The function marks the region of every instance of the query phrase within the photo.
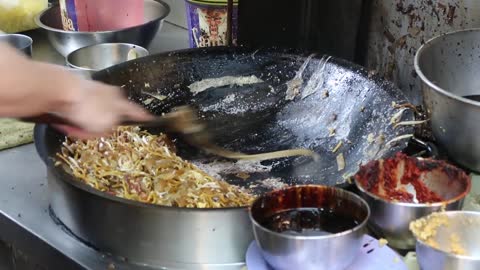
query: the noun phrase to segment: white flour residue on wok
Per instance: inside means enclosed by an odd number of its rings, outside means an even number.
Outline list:
[[[205,79],[193,83],[188,86],[191,92],[195,95],[204,91],[210,88],[214,88],[226,86],[232,86],[236,85],[240,86],[259,83],[265,82],[254,75],[250,76],[226,76],[218,78],[213,78]]]
[[[296,74],[294,78],[286,83],[287,87],[286,95],[285,99],[288,100],[293,100],[300,92],[301,87],[303,83],[303,73],[307,67],[311,60],[315,55],[316,54],[311,54],[311,55],[307,57],[307,58],[300,68]]]
[[[217,103],[204,107],[203,107],[199,109],[203,112],[212,111],[218,112],[219,111],[224,112],[230,114],[244,113],[248,111],[251,107],[246,104],[235,104],[235,106],[232,106],[232,104],[235,100],[237,95],[233,94],[229,94],[222,100]]]
[[[215,161],[206,163],[207,162],[197,161],[192,161],[193,164],[206,173],[211,176],[218,179],[224,180],[220,174],[233,174],[244,173],[248,174],[257,173],[269,173],[272,169],[273,165],[266,166],[261,164],[260,161],[253,162],[251,161],[239,161],[235,162]]]
[[[325,80],[325,70],[328,62],[331,58],[330,56],[328,57],[322,57],[320,61],[318,62],[317,67],[308,81],[306,86],[305,87],[301,92],[301,98],[304,99],[319,90],[317,89],[321,89],[324,84]]]
[[[325,57],[327,56],[322,57],[319,61],[317,61],[315,69],[305,85],[302,90],[303,83],[304,85],[303,75],[308,66],[312,61],[311,61],[315,54],[311,54],[305,61],[297,72],[295,77],[291,80],[286,83],[287,87],[286,96],[286,100],[292,100],[300,94],[302,99],[306,98],[320,89],[321,89],[325,81],[325,71],[328,62],[331,58],[331,56]]]

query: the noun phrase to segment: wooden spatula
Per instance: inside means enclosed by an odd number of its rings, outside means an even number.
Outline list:
[[[156,117],[152,120],[143,122],[141,121],[134,121],[126,120],[119,125],[128,126],[138,126],[148,128],[156,128],[167,134],[172,133],[181,134],[189,144],[212,154],[226,158],[240,160],[265,160],[288,157],[295,156],[310,156],[317,158],[317,154],[310,150],[306,149],[295,149],[272,152],[268,153],[254,154],[246,154],[230,151],[217,146],[211,143],[210,136],[205,122],[196,117],[196,112],[189,106],[183,106],[175,108],[172,112]],[[39,116],[20,119],[23,121],[40,124],[48,124],[67,125],[77,127],[76,125],[57,115],[53,114],[44,114]]]

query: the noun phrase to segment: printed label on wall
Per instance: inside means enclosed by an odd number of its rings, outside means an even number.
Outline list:
[[[187,11],[190,34],[190,47],[200,47],[223,46],[227,45],[227,8],[224,6],[216,6],[196,5],[191,3],[187,3]],[[232,22],[232,35],[233,43],[235,46],[237,40],[238,10],[237,6],[234,6]]]

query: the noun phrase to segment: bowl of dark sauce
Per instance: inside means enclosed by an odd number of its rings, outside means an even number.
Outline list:
[[[371,212],[368,205],[362,198],[350,192],[338,188],[314,185],[292,187],[267,193],[255,200],[250,209],[250,216],[253,226],[255,238],[263,256],[273,269],[280,270],[288,269],[317,270],[342,270],[347,268],[357,256],[361,248],[361,241],[366,231],[366,225]]]

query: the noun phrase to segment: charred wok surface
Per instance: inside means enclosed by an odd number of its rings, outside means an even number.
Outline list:
[[[190,161],[208,174],[239,186],[249,188],[259,193],[288,185],[301,184],[345,185],[350,176],[356,173],[361,163],[388,156],[404,148],[413,131],[413,126],[395,126],[399,122],[414,120],[411,109],[403,109],[395,105],[407,103],[401,92],[391,84],[369,74],[358,66],[339,59],[270,49],[256,50],[244,48],[217,48],[187,50],[147,57],[110,68],[94,75],[94,79],[122,87],[133,101],[140,103],[153,113],[159,115],[168,112],[177,106],[191,105],[200,112],[198,116],[210,122],[212,141],[221,147],[234,151],[251,154],[298,148],[312,149],[319,154],[320,159],[315,161],[308,157],[297,157],[258,162],[224,160],[196,151],[183,142],[181,137],[173,138],[180,157]],[[193,93],[189,86],[202,80],[237,77],[253,78],[254,83],[243,84],[237,83],[214,87]],[[48,155],[53,156],[59,151],[64,136],[48,128],[45,141]],[[154,134],[162,131],[149,129]]]

